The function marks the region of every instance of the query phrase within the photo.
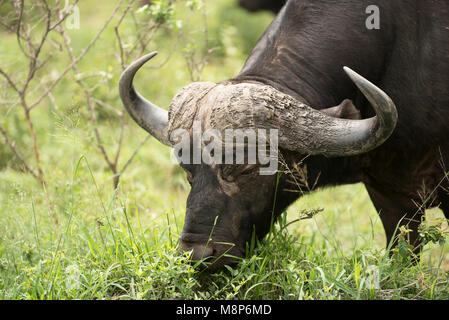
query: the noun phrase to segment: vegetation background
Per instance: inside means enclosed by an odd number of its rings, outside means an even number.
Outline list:
[[[122,107],[118,94],[117,82],[123,68],[140,55],[156,50],[160,53],[137,75],[136,86],[143,95],[166,109],[177,90],[195,80],[219,81],[236,75],[256,42],[273,18],[271,12],[248,13],[238,7],[236,1],[212,0],[165,0],[152,2],[125,0],[103,2],[43,0],[1,0],[0,8],[0,299],[449,299],[449,251],[446,242],[448,226],[440,209],[427,210],[427,222],[421,232],[427,243],[419,265],[411,265],[410,251],[405,242],[390,256],[386,249],[383,227],[362,184],[325,189],[304,196],[284,213],[269,235],[257,247],[250,245],[247,257],[235,268],[212,274],[200,271],[188,263],[188,256],[177,255],[178,239],[183,223],[188,186],[183,172],[170,158],[170,150],[150,137],[132,121]],[[397,234],[404,237],[408,231],[404,229]]]

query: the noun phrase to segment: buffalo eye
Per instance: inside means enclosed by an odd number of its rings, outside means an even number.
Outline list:
[[[240,170],[239,175],[246,176],[251,175],[256,172],[256,171],[258,167],[255,165],[249,165],[245,166]]]
[[[235,180],[233,173],[235,165],[225,165],[223,166],[222,166],[220,174],[223,180],[230,182],[234,182]]]
[[[230,182],[234,182],[238,177],[245,176],[249,176],[253,174],[256,171],[257,167],[256,165],[229,165],[227,166],[223,166],[222,170],[221,171],[221,175],[224,180]]]

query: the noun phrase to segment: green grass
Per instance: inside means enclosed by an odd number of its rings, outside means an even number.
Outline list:
[[[2,199],[0,227],[0,299],[257,299],[449,299],[449,285],[447,272],[448,246],[427,245],[420,265],[412,266],[399,259],[391,259],[384,248],[383,230],[361,185],[341,187],[312,194],[299,201],[283,215],[270,234],[243,259],[237,267],[212,274],[194,268],[189,264],[187,255],[177,255],[178,240],[183,220],[183,198],[171,199],[180,209],[158,207],[152,199],[132,192],[104,192],[106,188],[97,181],[88,158],[80,157],[74,166],[71,177],[51,201],[57,203],[57,223],[51,218],[42,190],[32,181],[27,181],[8,170],[2,173],[2,182],[20,180],[23,184],[11,183],[7,199]],[[292,224],[284,228],[287,222],[299,217],[299,209],[317,208],[319,204],[324,210],[311,219]],[[436,210],[429,215],[439,219],[440,212]]]
[[[395,254],[391,258],[385,247],[385,237],[382,225],[370,201],[364,186],[360,184],[321,190],[305,196],[290,207],[266,238],[248,251],[248,256],[235,267],[212,274],[202,271],[188,263],[188,255],[178,255],[178,243],[185,212],[185,203],[189,189],[183,173],[170,159],[170,150],[153,139],[146,143],[122,178],[117,192],[112,189],[112,176],[95,146],[86,104],[81,91],[73,82],[73,76],[61,82],[53,92],[58,108],[46,100],[33,111],[43,170],[46,174],[47,186],[45,192],[31,175],[23,171],[18,161],[2,141],[0,145],[0,299],[449,299],[449,246],[430,243],[426,245],[421,262],[415,265]],[[252,15],[235,8],[234,4],[217,1],[208,6],[209,37],[219,47],[202,73],[203,80],[217,81],[231,77],[239,71],[249,51],[272,18],[268,13]],[[142,93],[165,107],[176,92],[190,81],[180,45],[169,64],[158,70],[146,69],[139,73],[137,84]],[[113,75],[96,94],[115,106],[121,106],[117,94],[118,64],[113,57],[116,47],[113,28],[108,28],[80,66],[84,72],[110,71]],[[69,31],[73,42],[79,43],[79,49],[88,42],[111,10],[113,3],[105,5],[101,11],[83,1],[81,8],[81,29]],[[16,106],[0,119],[31,163],[33,159],[29,137],[22,113]],[[128,118],[122,151],[121,166],[147,135]],[[107,113],[99,118],[99,128],[108,151],[118,142],[118,122]],[[7,65],[18,50],[15,36],[2,34],[1,65]],[[158,48],[162,61],[174,40],[172,34],[167,33],[156,39],[150,50]],[[201,21],[201,13],[180,10],[179,17],[184,23]],[[40,76],[63,67],[68,60],[56,52],[53,63]],[[431,224],[437,224],[444,218],[441,211],[433,209],[426,213]],[[320,208],[324,210],[310,219],[288,224],[306,212]],[[196,37],[194,24],[190,36]],[[441,226],[447,230],[447,222]]]

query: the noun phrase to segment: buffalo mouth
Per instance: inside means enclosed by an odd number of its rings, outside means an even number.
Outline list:
[[[179,249],[181,253],[190,253],[190,262],[202,270],[217,271],[221,269],[226,265],[231,266],[235,265],[245,257],[245,250],[232,242],[224,241],[220,241],[217,239],[204,238],[195,234],[190,234],[182,233],[180,240]]]

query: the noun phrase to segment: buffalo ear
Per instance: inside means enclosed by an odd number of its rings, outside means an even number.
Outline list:
[[[354,106],[353,102],[349,99],[345,99],[337,106],[321,110],[320,111],[330,116],[337,118],[356,120],[362,119],[361,118],[360,111]]]

